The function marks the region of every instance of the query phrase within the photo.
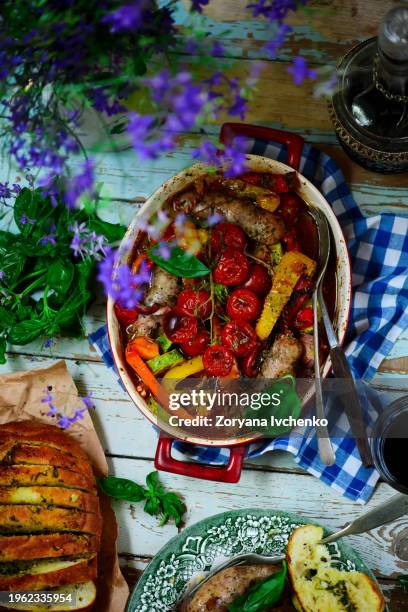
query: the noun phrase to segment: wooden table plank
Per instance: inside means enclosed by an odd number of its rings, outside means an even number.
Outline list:
[[[288,60],[298,53],[304,56],[310,61],[323,64],[334,63],[350,48],[360,41],[376,35],[380,21],[389,9],[396,5],[394,0],[385,0],[376,4],[372,11],[372,0],[315,0],[308,3],[309,11],[300,10],[287,21],[295,29],[277,56],[279,60]],[[204,10],[203,26],[210,35],[222,41],[227,56],[237,58],[261,58],[268,59],[268,55],[261,51],[266,41],[273,37],[274,26],[269,24],[262,18],[252,18],[251,13],[246,8],[248,0],[212,0]],[[181,3],[178,3],[177,20],[182,25],[188,18],[188,13]],[[184,6],[189,6],[188,0],[184,0]]]

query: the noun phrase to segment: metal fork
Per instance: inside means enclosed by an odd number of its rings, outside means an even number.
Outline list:
[[[317,208],[309,207],[308,210],[316,224],[319,240],[319,249],[315,287],[313,295],[313,333],[314,355],[315,385],[315,402],[317,419],[321,421],[325,418],[325,414],[322,387],[319,352],[319,332],[318,309],[318,296],[322,281],[325,274],[329,258],[330,250],[330,236],[328,224],[326,218]],[[321,424],[316,427],[316,431],[319,454],[322,463],[329,466],[334,464],[335,460],[335,455],[329,434],[327,426]]]

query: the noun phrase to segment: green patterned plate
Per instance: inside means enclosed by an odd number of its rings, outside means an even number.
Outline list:
[[[287,513],[271,510],[248,509],[227,512],[210,517],[184,530],[161,549],[146,569],[134,590],[128,603],[127,612],[167,612],[173,609],[175,603],[188,585],[193,583],[211,569],[227,559],[241,553],[254,552],[272,556],[284,553],[289,538],[293,530],[300,525],[312,523],[308,519]],[[328,545],[333,561],[333,566],[349,571],[355,570],[364,572],[374,578],[371,572],[351,547],[340,541]]]

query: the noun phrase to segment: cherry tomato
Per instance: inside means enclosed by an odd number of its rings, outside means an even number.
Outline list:
[[[134,309],[129,309],[121,307],[119,304],[114,304],[114,310],[115,314],[120,324],[127,326],[133,323],[136,319],[138,315],[138,310]]]
[[[212,307],[210,293],[203,289],[196,291],[192,289],[186,289],[181,291],[177,300],[177,310],[185,314],[198,317],[204,320],[208,318],[211,313]]]
[[[290,233],[286,234],[282,240],[283,243],[286,251],[300,251],[300,247],[294,232],[288,232]]]
[[[191,357],[194,357],[202,354],[208,346],[210,342],[210,337],[209,333],[205,330],[199,330],[195,338],[187,342],[181,343],[182,352]]]
[[[232,319],[236,319],[240,320],[253,321],[258,318],[261,308],[261,302],[258,296],[253,292],[245,288],[235,289],[229,296],[226,305],[226,309],[228,316]]]
[[[240,368],[243,376],[248,377],[256,377],[258,373],[259,369],[257,362],[260,354],[263,349],[264,343],[258,341],[254,349],[244,357],[240,361]]]
[[[248,276],[249,264],[247,257],[242,253],[236,249],[228,248],[221,256],[213,274],[215,282],[226,285],[227,286],[238,285],[244,282]]]
[[[297,194],[293,193],[282,193],[280,197],[280,205],[278,211],[281,215],[286,226],[289,227],[295,223],[298,215],[300,211],[303,207],[303,202]]]
[[[312,326],[314,321],[313,313],[313,309],[309,307],[299,311],[296,317],[295,324],[298,329],[301,330],[308,328]]]
[[[288,192],[289,188],[287,179],[285,175],[275,174],[277,175],[273,175],[273,191],[278,194],[284,194]]]
[[[211,234],[211,246],[214,252],[216,253],[229,247],[240,250],[244,250],[247,242],[245,232],[237,225],[231,223],[223,222],[216,225]]]
[[[253,185],[257,186],[261,185],[262,179],[262,175],[258,173],[252,173],[248,172],[241,175],[240,178],[244,181]]]
[[[232,368],[234,360],[232,353],[225,347],[220,345],[212,345],[206,349],[203,355],[203,364],[206,371],[209,375],[218,377],[227,376],[230,372]]]
[[[176,310],[172,310],[164,316],[163,327],[166,335],[172,342],[181,343],[188,342],[196,337],[198,330],[198,323],[196,318],[179,312]]]
[[[272,283],[271,278],[266,268],[262,265],[258,263],[254,263],[250,265],[248,278],[243,285],[244,288],[248,289],[261,296],[266,295],[270,290]]]
[[[251,352],[256,345],[257,339],[256,333],[252,326],[248,322],[233,320],[226,324],[222,332],[222,343],[236,355],[239,356],[243,356]]]

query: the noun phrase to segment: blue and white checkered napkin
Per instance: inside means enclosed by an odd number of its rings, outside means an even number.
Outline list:
[[[383,358],[387,356],[401,332],[408,326],[408,217],[385,214],[369,217],[364,217],[355,202],[340,170],[332,159],[312,146],[304,144],[299,171],[315,184],[332,206],[347,239],[353,272],[353,298],[349,327],[346,341],[348,357],[355,377],[368,381],[373,377]],[[303,437],[295,434],[248,445],[247,458],[254,458],[273,450],[284,450],[293,454],[295,460],[299,465],[337,491],[354,501],[365,503],[370,497],[379,478],[378,473],[372,468],[367,469],[362,464],[345,415],[338,414],[333,432],[333,443],[336,454],[336,463],[330,467],[323,465],[319,458],[314,430],[307,430]],[[186,459],[213,464],[228,463],[229,449],[195,446],[176,440],[172,446]],[[249,142],[249,152],[286,162],[286,151],[284,147],[276,144],[258,140]],[[377,412],[390,401],[387,396],[375,392],[366,385],[361,385],[360,394],[368,412]],[[90,335],[90,340],[102,356],[108,367],[114,369],[105,326]]]

